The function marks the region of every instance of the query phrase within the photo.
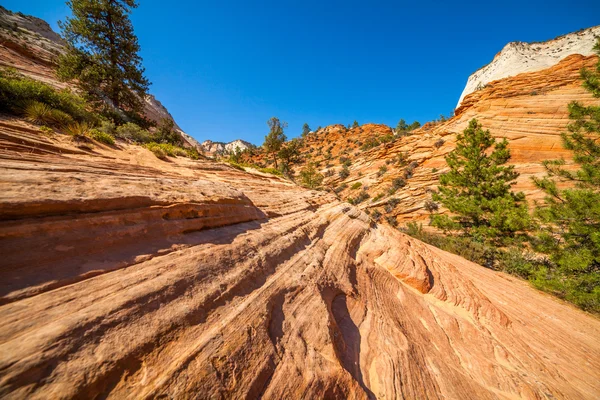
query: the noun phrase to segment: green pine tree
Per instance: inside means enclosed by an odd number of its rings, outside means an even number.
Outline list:
[[[504,166],[510,158],[507,139],[496,142],[488,130],[484,130],[477,120],[473,119],[463,133],[458,135],[456,149],[445,158],[451,171],[440,176],[440,184],[438,193],[434,193],[433,199],[442,203],[453,215],[432,215],[432,225],[447,231],[459,231],[478,242],[494,246],[506,245],[520,231],[529,226],[529,217],[524,194],[512,192],[511,188],[519,174],[514,170],[514,166]]]
[[[407,131],[409,127],[405,120],[404,119],[400,119],[397,125],[396,129],[396,133],[406,132]]]
[[[550,255],[552,265],[539,271],[533,279],[535,286],[559,295],[587,310],[600,312],[600,106],[585,106],[577,102],[572,102],[569,106],[569,114],[572,121],[568,126],[568,131],[561,134],[564,147],[572,151],[574,163],[580,167],[576,170],[564,168],[565,160],[544,161],[544,165],[548,173],[547,177],[540,179],[534,179],[535,184],[547,194],[545,201],[537,206],[536,213],[542,225],[536,243],[536,249]],[[584,87],[596,97],[600,99],[600,60],[594,70],[582,69],[581,74]],[[558,181],[569,182],[568,188],[559,188]],[[594,48],[600,56],[600,38]]]
[[[283,144],[287,138],[284,132],[284,128],[288,126],[285,122],[281,122],[278,118],[273,117],[267,121],[267,123],[270,129],[269,134],[265,136],[265,140],[263,146],[265,148],[266,152],[272,155],[275,168],[278,168],[277,157],[278,153],[281,149]]]
[[[98,108],[110,113],[111,109],[106,107],[106,103],[110,103],[114,108],[139,115],[143,109],[143,102],[150,84],[144,75],[144,70],[139,52],[140,48],[129,17],[132,9],[137,7],[135,0],[72,0],[67,2],[72,11],[72,17],[67,17],[65,21],[58,23],[68,44],[66,53],[59,60],[58,76],[64,80],[76,79],[79,86],[87,95],[89,100],[95,103]]]
[[[309,123],[304,123],[301,136],[304,138],[309,134],[311,130],[308,124]]]
[[[278,156],[281,161],[281,170],[285,175],[289,175],[291,171],[291,164],[297,161],[300,155],[300,150],[302,146],[302,142],[299,138],[295,138],[290,141],[282,146],[278,153]]]
[[[320,174],[313,163],[308,163],[300,172],[301,184],[305,187],[311,189],[316,189],[320,187],[324,179],[324,175]]]

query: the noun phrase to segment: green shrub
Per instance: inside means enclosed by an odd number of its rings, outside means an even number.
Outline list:
[[[99,142],[109,145],[114,145],[115,141],[113,136],[98,129],[92,129],[90,132],[90,137]]]
[[[357,205],[364,201],[370,197],[368,193],[364,190],[357,195],[357,196],[353,198],[348,198],[347,200],[350,204]]]
[[[233,160],[229,159],[225,160],[229,165],[236,169],[243,171],[245,171],[245,168],[241,165]]]
[[[340,193],[348,187],[348,184],[346,183],[344,183],[342,184],[336,188],[334,190],[335,193],[338,194]]]
[[[185,148],[186,154],[187,152],[187,157],[194,160],[198,160],[200,157],[200,155],[198,151],[195,147],[190,147],[192,148]]]
[[[163,152],[167,156],[175,157],[179,156],[188,157],[188,152],[184,149],[178,146],[173,145],[169,143],[162,143],[150,142],[144,146],[157,155],[158,154],[162,156]],[[163,151],[155,150],[159,149]]]
[[[115,136],[120,139],[129,140],[139,143],[148,143],[152,142],[150,133],[146,130],[142,128],[138,125],[134,123],[128,122],[116,128],[116,132]]]
[[[398,223],[396,217],[394,216],[387,216],[386,218],[386,222],[393,227],[397,227]]]
[[[379,200],[385,196],[385,194],[384,193],[380,193],[376,195],[372,200],[372,202],[375,202]]]
[[[86,122],[76,122],[69,125],[64,129],[65,133],[72,136],[77,139],[81,139],[90,135],[90,134],[93,129],[93,124]]]
[[[106,120],[102,121],[98,130],[114,137],[117,133],[116,126],[114,122]]]
[[[270,167],[268,168],[259,168],[258,170],[261,172],[275,175],[279,176],[283,176],[283,173],[279,170],[274,168],[270,168]]]
[[[439,234],[427,232],[424,231],[421,224],[410,222],[403,231],[409,235],[441,249],[458,255],[471,261],[488,267],[492,267],[494,263],[496,253],[496,249],[473,240],[467,237],[459,236],[446,236]]]
[[[47,126],[43,125],[44,126],[40,126],[39,129],[43,134],[49,136],[54,134],[54,130],[51,128]]]
[[[391,213],[400,202],[401,201],[397,198],[393,198],[389,199],[385,208],[386,213]]]
[[[382,177],[387,171],[387,167],[384,165],[382,165],[379,169],[377,175],[377,177]]]
[[[380,143],[388,143],[394,140],[394,136],[391,134],[386,134],[388,135],[384,135],[379,138]]]
[[[348,177],[350,174],[350,170],[349,172],[348,166],[344,165],[343,166],[341,170],[340,170],[338,174],[340,178],[340,179],[344,179]]]
[[[351,190],[355,190],[361,187],[362,185],[362,183],[360,182],[355,182],[350,188]]]
[[[392,185],[389,190],[388,192],[390,195],[393,194],[399,189],[405,186],[406,186],[406,181],[404,178],[400,177],[397,178],[396,178],[392,181]]]
[[[376,222],[377,220],[378,222],[382,215],[380,211],[376,209],[371,213],[371,216]]]
[[[73,118],[68,114],[67,113],[57,109],[53,109],[51,115],[51,117],[53,121],[53,125],[54,125],[60,128],[65,127],[75,122]]]
[[[156,156],[156,157],[162,160],[166,160],[168,155],[166,151],[159,145],[155,143],[150,143],[145,146]]]
[[[312,163],[309,163],[300,171],[301,183],[302,186],[311,189],[318,189],[321,185],[323,181],[324,177],[323,175],[319,173]]]
[[[365,151],[378,146],[380,144],[381,144],[378,138],[372,137],[370,137],[365,140],[365,142],[360,147],[362,151]]]
[[[36,101],[31,101],[25,106],[24,111],[24,115],[26,120],[33,123],[38,124],[43,124],[52,125],[54,121],[52,115],[53,109],[46,104]]]
[[[86,109],[87,104],[84,99],[73,93],[68,89],[58,90],[45,83],[31,79],[19,74],[14,70],[8,69],[0,69],[0,111],[15,113],[27,106],[29,102],[34,101],[46,104],[51,108],[59,110],[68,114],[74,119],[78,121],[86,121],[95,122],[97,117]]]

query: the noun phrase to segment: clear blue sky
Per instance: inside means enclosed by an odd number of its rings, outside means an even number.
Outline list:
[[[588,0],[453,1],[352,1],[307,0],[303,1],[242,1],[143,0],[131,16],[141,45],[147,76],[153,83],[150,90],[169,110],[182,128],[197,139],[228,141],[239,138],[261,145],[267,129],[266,120],[274,115],[289,123],[288,137],[298,136],[305,121],[313,128],[336,123],[366,122],[384,123],[394,126],[400,118],[425,122],[452,111],[470,74],[487,63],[510,41],[543,41],[565,33],[600,24],[600,1]],[[57,30],[57,21],[70,13],[62,0],[1,0],[4,7],[45,19]]]

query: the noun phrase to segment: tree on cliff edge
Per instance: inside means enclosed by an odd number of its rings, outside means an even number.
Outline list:
[[[564,147],[572,151],[574,163],[581,167],[577,170],[564,169],[565,160],[544,161],[548,176],[542,179],[534,179],[535,184],[546,193],[545,201],[537,207],[536,213],[542,224],[536,245],[537,250],[549,254],[553,264],[539,271],[533,279],[534,285],[563,297],[585,309],[598,312],[600,308],[600,106],[585,106],[575,101],[569,104],[569,116],[572,121],[568,126],[568,132],[561,134]],[[582,69],[581,74],[584,86],[595,98],[600,98],[600,60],[594,70]],[[567,189],[559,189],[556,179],[571,183]],[[594,48],[600,56],[600,38]]]
[[[277,158],[278,153],[281,149],[283,144],[287,138],[284,132],[284,128],[288,126],[285,122],[281,122],[278,118],[273,117],[267,121],[267,123],[270,129],[269,134],[265,136],[265,140],[263,146],[266,152],[271,154],[276,168],[278,167]]]
[[[67,2],[72,11],[72,17],[67,17],[64,22],[59,22],[62,33],[68,44],[66,54],[60,57],[58,75],[63,80],[77,79],[78,84],[90,100],[100,109],[107,111],[106,103],[111,103],[115,108],[134,114],[139,114],[143,107],[143,100],[146,95],[150,84],[144,75],[142,64],[142,58],[138,55],[140,48],[129,17],[132,9],[137,7],[135,0],[72,0]]]
[[[458,135],[456,149],[445,158],[451,171],[440,176],[439,192],[433,195],[434,200],[441,202],[453,215],[433,215],[432,220],[433,225],[446,231],[459,231],[478,242],[495,246],[505,245],[508,239],[527,227],[529,222],[528,210],[522,192],[514,193],[511,188],[519,174],[514,170],[514,166],[504,166],[511,156],[506,139],[497,143],[488,130],[484,130],[477,120],[473,119],[463,133]]]

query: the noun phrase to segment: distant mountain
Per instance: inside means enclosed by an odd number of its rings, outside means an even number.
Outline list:
[[[222,154],[235,152],[237,147],[242,151],[249,148],[253,148],[257,146],[243,140],[238,139],[227,143],[223,142],[217,142],[210,140],[206,140],[201,143],[201,147],[203,148],[204,152],[210,155]]]

